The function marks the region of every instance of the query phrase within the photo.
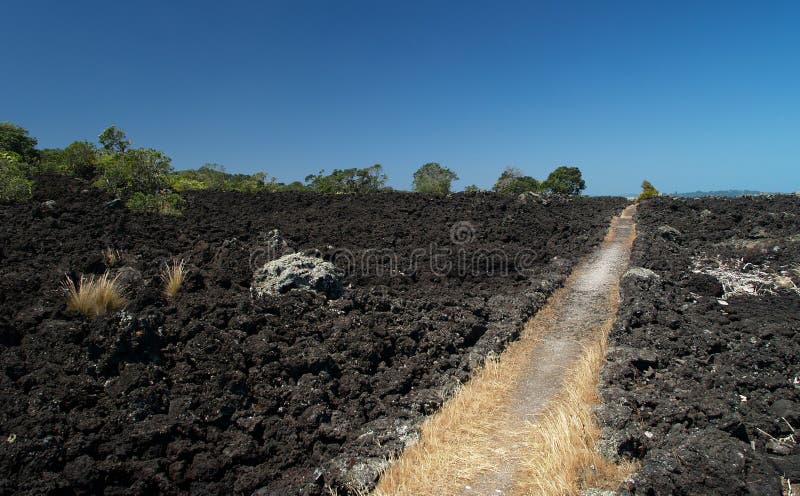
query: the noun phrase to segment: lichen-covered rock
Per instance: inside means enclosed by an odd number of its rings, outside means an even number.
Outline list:
[[[681,236],[681,232],[675,228],[671,226],[667,225],[662,225],[657,228],[658,234],[663,238],[672,241],[677,241]]]
[[[251,286],[251,294],[256,298],[279,295],[295,289],[317,291],[333,298],[341,296],[343,288],[341,282],[343,275],[333,264],[320,258],[295,253],[283,256],[267,263],[255,272]]]
[[[623,279],[634,278],[649,280],[656,280],[660,277],[652,270],[641,267],[632,267],[623,275]]]

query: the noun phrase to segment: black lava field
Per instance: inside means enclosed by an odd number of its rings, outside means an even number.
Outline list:
[[[602,443],[610,454],[639,460],[641,468],[626,485],[623,494],[652,495],[673,494],[782,495],[781,477],[794,482],[800,479],[800,454],[793,431],[800,425],[800,298],[796,286],[800,281],[800,199],[797,195],[732,199],[704,199],[692,200],[661,198],[641,204],[638,213],[638,236],[634,245],[632,266],[652,270],[626,276],[622,283],[622,300],[618,320],[612,332],[608,360],[603,373],[604,406],[599,410],[606,429]]]
[[[36,186],[33,202],[0,207],[0,437],[0,494],[195,494],[322,495],[331,489],[343,494],[374,483],[384,460],[410,442],[424,416],[435,411],[449,392],[489,355],[498,354],[563,281],[577,260],[601,242],[610,220],[627,202],[622,198],[511,197],[477,193],[443,197],[401,193],[326,196],[308,193],[247,194],[202,192],[188,194],[181,218],[134,213],[76,179],[45,175]],[[255,300],[249,291],[255,268],[292,250],[334,262],[344,273],[340,298],[303,290]],[[106,272],[119,276],[128,302],[123,310],[92,320],[66,308],[65,278]],[[181,292],[172,300],[162,297],[159,274],[164,264],[180,258],[186,261],[187,275]],[[114,263],[101,252],[109,249],[118,255]]]

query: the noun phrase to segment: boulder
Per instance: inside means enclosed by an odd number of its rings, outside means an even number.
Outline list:
[[[676,241],[681,237],[681,232],[673,227],[668,225],[662,225],[657,228],[657,232],[661,237],[670,241]]]
[[[342,272],[331,263],[319,258],[296,253],[286,255],[267,263],[255,272],[251,286],[251,293],[255,299],[267,296],[278,296],[292,290],[308,290],[323,293],[329,297],[336,298],[342,295]]]
[[[623,275],[623,279],[632,278],[648,280],[658,280],[660,277],[652,270],[640,267],[632,267]]]

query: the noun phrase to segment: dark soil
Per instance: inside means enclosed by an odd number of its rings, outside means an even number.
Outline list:
[[[632,265],[652,269],[658,277],[627,275],[623,280],[620,316],[611,336],[611,346],[603,377],[604,406],[599,412],[605,428],[602,446],[608,453],[641,461],[641,470],[625,485],[623,494],[652,495],[672,494],[781,495],[781,475],[793,481],[800,480],[800,450],[790,440],[781,444],[770,438],[785,438],[800,425],[800,294],[790,289],[781,289],[755,296],[731,296],[720,302],[724,290],[716,277],[691,271],[693,257],[721,257],[770,267],[776,274],[784,273],[800,283],[790,268],[800,260],[800,198],[793,196],[729,199],[678,200],[661,198],[640,205]]]
[[[398,193],[363,196],[325,196],[297,193],[252,195],[202,192],[187,195],[184,216],[175,218],[131,213],[79,180],[50,176],[41,178],[32,203],[0,208],[0,494],[325,494],[326,485],[342,494],[373,483],[383,460],[411,440],[422,417],[436,409],[453,385],[468,378],[471,370],[518,335],[523,321],[537,310],[578,259],[601,241],[611,218],[625,203],[624,199],[519,198],[477,194],[436,197]],[[333,299],[307,290],[255,301],[248,290],[254,269],[291,249],[315,253],[345,269],[343,296]],[[93,320],[66,309],[63,279],[107,270],[120,275],[129,302],[123,311]],[[172,301],[161,296],[159,270],[172,258],[186,259],[188,274],[182,290]],[[108,246],[121,251],[121,261],[111,268],[100,252]],[[797,363],[796,347],[771,350],[794,354],[794,362],[771,356],[776,363]],[[288,246],[273,243],[272,229],[279,229]],[[796,400],[798,396],[776,390],[770,398]],[[785,306],[785,319],[794,318],[797,307]],[[772,339],[783,335],[785,326],[775,324]],[[767,421],[764,428],[777,433],[781,426]]]

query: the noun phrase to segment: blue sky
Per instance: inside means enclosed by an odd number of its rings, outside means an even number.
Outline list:
[[[24,126],[45,147],[62,147],[77,139],[92,140],[111,123],[124,129],[136,146],[159,148],[172,157],[176,168],[198,167],[207,162],[221,163],[231,172],[265,172],[287,182],[321,170],[382,164],[396,188],[409,188],[413,171],[426,162],[437,161],[459,173],[456,189],[472,183],[489,188],[506,166],[513,165],[541,180],[558,165],[576,165],[582,169],[590,194],[635,193],[645,177],[665,192],[739,188],[773,191],[800,191],[800,2],[627,2],[313,1],[239,2],[235,1],[75,2],[28,0],[3,4],[4,74],[0,79],[0,119]]]

